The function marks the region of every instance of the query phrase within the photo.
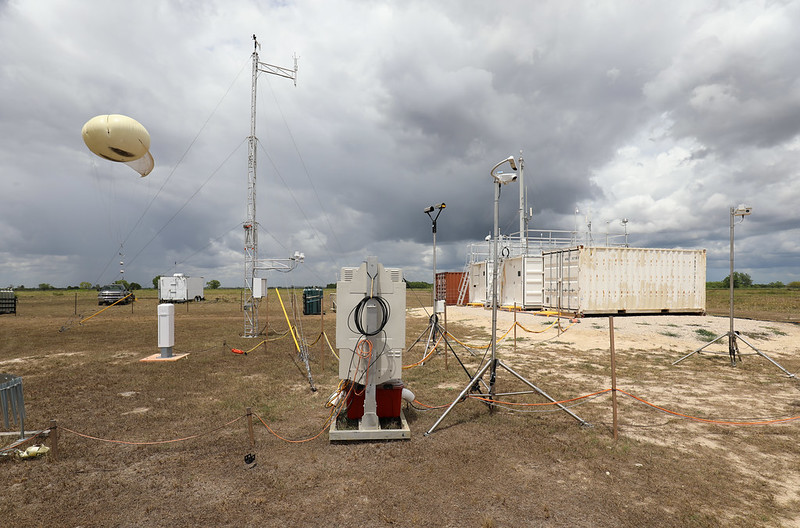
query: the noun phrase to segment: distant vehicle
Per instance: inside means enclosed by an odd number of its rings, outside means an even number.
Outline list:
[[[135,301],[135,296],[122,284],[110,284],[102,287],[98,292],[98,305],[110,305],[122,299],[125,299],[119,303],[121,304],[128,304],[131,302]]]

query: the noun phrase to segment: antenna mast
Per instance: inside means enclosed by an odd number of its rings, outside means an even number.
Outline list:
[[[258,321],[258,301],[253,295],[253,283],[258,265],[258,244],[256,210],[256,113],[257,78],[259,72],[268,73],[293,80],[296,87],[297,65],[297,57],[294,58],[294,70],[259,62],[258,51],[260,47],[256,35],[253,35],[254,49],[252,56],[251,115],[250,135],[248,139],[248,183],[247,216],[243,227],[245,231],[245,243],[244,254],[245,258],[244,275],[245,298],[244,305],[244,330],[243,337],[255,337],[259,334]]]

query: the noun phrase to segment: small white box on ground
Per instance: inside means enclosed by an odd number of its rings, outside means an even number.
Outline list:
[[[170,354],[175,341],[174,336],[174,324],[175,308],[174,304],[168,303],[158,304],[158,346],[162,351],[162,356],[165,349],[169,348]]]

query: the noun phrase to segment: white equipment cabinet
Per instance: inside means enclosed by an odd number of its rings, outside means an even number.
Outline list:
[[[410,430],[399,406],[399,400],[402,389],[402,352],[405,346],[406,291],[401,269],[386,269],[377,262],[377,257],[369,257],[359,268],[342,268],[340,279],[337,284],[336,346],[339,352],[339,377],[360,388],[345,395],[349,406],[358,398],[363,397],[363,413],[357,413],[358,428],[340,428],[336,419],[332,421],[329,437],[331,441],[395,439],[410,439]],[[400,427],[382,428],[379,419],[381,403],[397,408]]]
[[[170,277],[160,277],[158,285],[160,302],[168,302],[179,303],[193,301],[200,301],[204,300],[204,277],[188,277],[181,273],[177,273]]]

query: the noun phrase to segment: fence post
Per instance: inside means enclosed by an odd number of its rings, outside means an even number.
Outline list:
[[[251,447],[254,447],[255,443],[254,438],[253,426],[252,415],[252,408],[247,406],[246,410],[248,427],[248,432],[250,444]]]
[[[515,301],[513,305],[514,321],[513,329],[514,333],[513,335],[514,343],[514,354],[516,354],[517,350],[517,310],[516,303]]]
[[[325,359],[326,353],[325,346],[325,342],[323,339],[325,335],[324,328],[324,316],[325,312],[324,307],[324,290],[323,288],[320,300],[320,308],[321,322],[320,337],[319,335],[321,354],[320,352],[321,364],[321,368],[324,373],[325,367]]]

